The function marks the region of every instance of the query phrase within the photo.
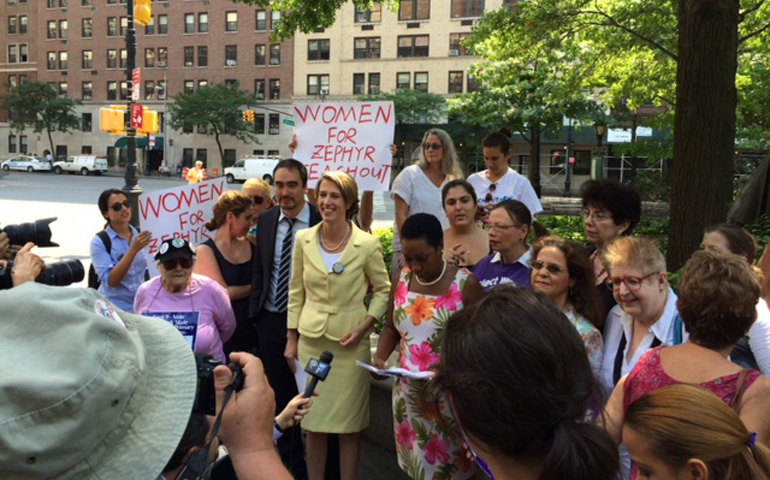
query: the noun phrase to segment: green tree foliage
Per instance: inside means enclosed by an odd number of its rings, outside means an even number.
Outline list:
[[[251,125],[243,121],[241,108],[257,102],[255,98],[239,88],[237,84],[228,84],[222,83],[204,86],[193,92],[185,92],[177,95],[169,106],[170,119],[168,125],[177,130],[198,128],[205,128],[209,135],[213,135],[218,146],[221,159],[224,167],[224,154],[221,142],[221,136],[225,135],[232,136],[244,142],[258,141]]]
[[[73,108],[80,103],[59,95],[53,86],[44,82],[28,82],[11,88],[7,96],[2,98],[2,106],[9,111],[11,129],[20,132],[27,128],[32,128],[36,134],[46,131],[51,152],[56,152],[52,138],[52,132],[59,131],[64,133],[80,128],[80,119]]]
[[[362,97],[361,101],[392,101],[396,112],[396,119],[398,123],[439,123],[445,120],[447,109],[447,103],[444,97],[440,95],[432,93],[413,90],[404,90],[399,90],[395,93],[387,93],[379,95],[373,95]]]

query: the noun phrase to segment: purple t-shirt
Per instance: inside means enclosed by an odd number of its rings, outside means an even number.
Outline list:
[[[472,269],[472,273],[478,280],[485,291],[488,291],[497,286],[502,285],[510,285],[516,287],[528,287],[530,284],[530,275],[531,267],[529,263],[531,255],[531,250],[527,250],[517,261],[511,264],[507,264],[503,263],[499,253],[496,252],[480,260]]]
[[[225,362],[223,343],[232,336],[236,325],[235,318],[226,289],[214,281],[204,276],[192,274],[191,284],[180,292],[171,293],[162,287],[160,276],[155,277],[140,286],[134,299],[134,313],[141,315],[164,312],[186,312],[195,311],[199,312],[199,317],[194,348],[195,353],[210,355],[220,362]]]

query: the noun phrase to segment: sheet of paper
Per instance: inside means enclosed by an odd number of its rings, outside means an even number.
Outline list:
[[[396,377],[405,377],[413,379],[428,379],[434,376],[435,372],[415,372],[405,369],[396,367],[385,369],[378,369],[368,364],[356,360],[356,365],[377,374],[385,376]]]
[[[307,384],[307,378],[308,376],[304,369],[303,365],[295,358],[294,360],[295,364],[295,380],[297,384],[298,392],[300,393],[304,392]]]

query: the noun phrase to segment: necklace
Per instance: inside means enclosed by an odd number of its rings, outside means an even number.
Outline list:
[[[446,271],[447,267],[447,262],[444,258],[443,261],[443,266],[442,270],[440,274],[437,278],[432,281],[428,282],[424,282],[420,280],[419,276],[415,275],[415,279],[418,283],[419,284],[423,286],[430,286],[435,284],[439,282],[443,277]]]
[[[345,234],[342,239],[338,244],[333,247],[327,246],[324,240],[323,235],[323,228],[319,229],[319,237],[321,245],[326,252],[332,252],[338,250],[347,239],[351,231],[350,225],[349,223]]]

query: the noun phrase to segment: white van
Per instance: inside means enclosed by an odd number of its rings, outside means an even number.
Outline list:
[[[239,159],[233,166],[224,169],[225,176],[228,183],[243,182],[249,178],[260,178],[272,184],[273,180],[273,171],[279,160],[263,157],[250,157]]]
[[[108,172],[108,165],[106,157],[90,155],[82,155],[78,156],[69,156],[66,161],[58,161],[53,163],[53,173],[60,174],[64,172],[73,173],[79,173],[84,176],[91,174],[100,175]]]

